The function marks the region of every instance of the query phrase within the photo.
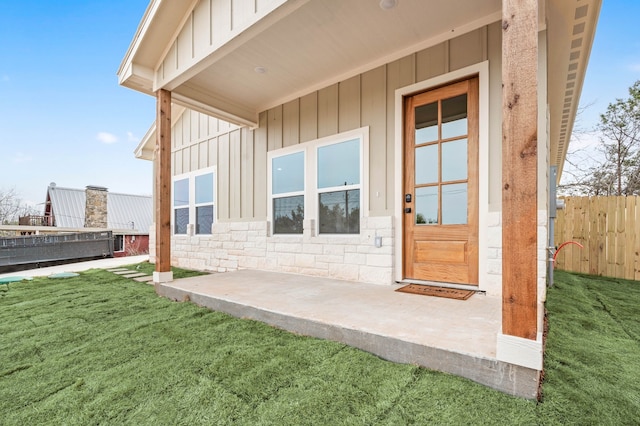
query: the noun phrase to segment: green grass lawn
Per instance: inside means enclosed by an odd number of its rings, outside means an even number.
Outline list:
[[[547,304],[550,327],[546,349],[545,378],[542,403],[511,397],[464,379],[412,366],[391,363],[342,344],[294,335],[254,321],[237,319],[187,303],[171,302],[156,296],[152,287],[104,271],[92,270],[74,278],[52,280],[46,277],[0,287],[0,425],[79,425],[100,424],[171,425],[218,424],[285,425],[524,424],[639,424],[640,412],[640,283],[558,273]],[[176,277],[188,273],[176,270]]]

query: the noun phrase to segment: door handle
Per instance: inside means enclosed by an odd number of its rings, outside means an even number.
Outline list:
[[[408,207],[404,209],[404,212],[407,213],[411,213],[412,209],[409,207]]]

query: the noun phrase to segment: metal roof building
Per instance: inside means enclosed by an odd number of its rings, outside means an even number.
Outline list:
[[[153,211],[152,196],[147,196],[126,194],[107,192],[107,228],[121,230],[129,229],[136,233],[148,233],[153,220]],[[53,216],[54,226],[66,228],[85,228],[86,190],[60,187],[52,183],[47,189],[47,202],[45,214]]]

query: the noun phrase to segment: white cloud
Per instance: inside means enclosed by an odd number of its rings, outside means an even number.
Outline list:
[[[23,163],[32,161],[34,159],[30,156],[26,155],[22,152],[18,152],[13,156],[12,161],[15,163]]]
[[[134,135],[132,132],[127,132],[127,137],[129,142],[133,142],[137,143],[141,140],[135,136]]]
[[[96,137],[96,139],[103,143],[108,144],[112,144],[117,142],[118,140],[117,136],[107,132],[99,132]]]

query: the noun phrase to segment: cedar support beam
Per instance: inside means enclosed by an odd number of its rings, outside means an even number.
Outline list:
[[[502,240],[503,246],[502,287],[503,291],[502,312],[502,334],[535,340],[537,336],[537,124],[538,115],[537,92],[538,42],[538,0],[502,0],[502,67],[503,99],[502,108],[503,118],[502,131],[503,135],[502,156]]]
[[[160,88],[156,93],[157,102],[156,115],[156,139],[154,167],[155,167],[155,242],[156,259],[154,277],[154,283],[172,281],[170,248],[171,240],[171,92]]]

